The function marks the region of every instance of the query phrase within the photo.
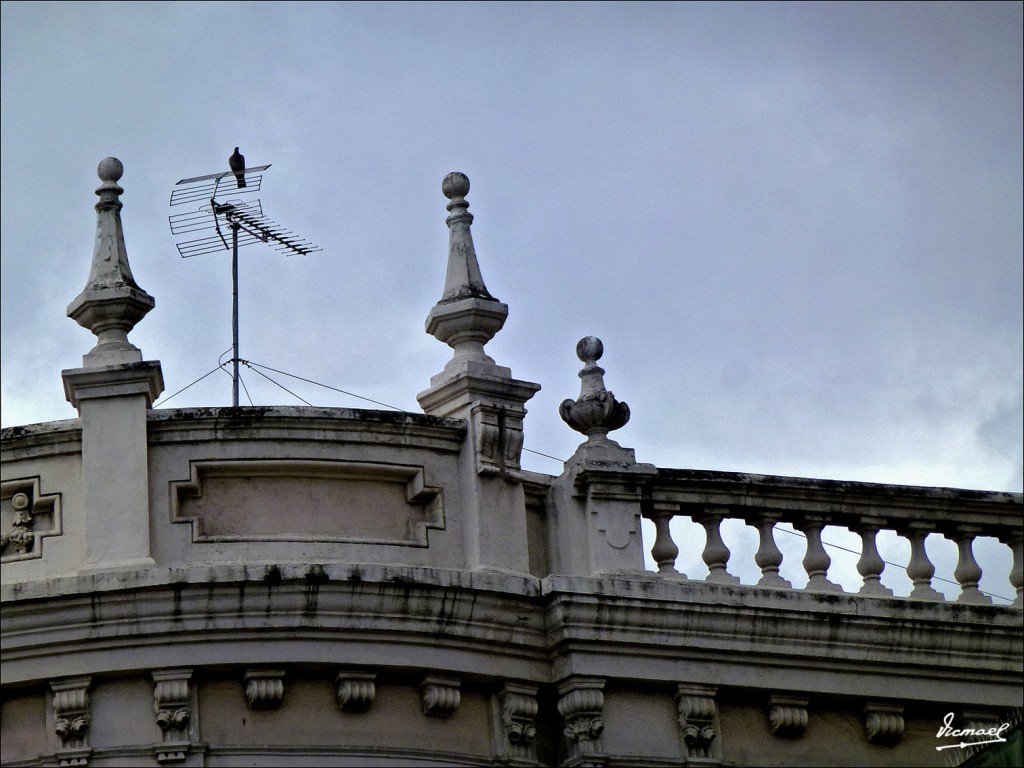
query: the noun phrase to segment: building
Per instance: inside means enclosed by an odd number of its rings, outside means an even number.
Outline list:
[[[101,161],[96,245],[88,284],[67,313],[98,337],[80,367],[61,374],[78,419],[4,429],[2,437],[2,696],[0,756],[3,765],[431,766],[935,765],[958,751],[966,729],[1002,734],[1022,691],[1022,496],[1010,494],[656,468],[607,436],[629,419],[629,409],[604,387],[599,339],[580,340],[581,394],[561,405],[562,419],[586,437],[557,478],[521,470],[525,405],[540,386],[516,379],[484,351],[509,311],[486,290],[475,256],[463,174],[445,177],[450,242],[444,295],[428,314],[426,331],[453,348],[453,357],[417,398],[425,414],[303,407],[151,409],[163,386],[160,362],[146,361],[127,335],[154,303],[132,277],[121,231],[120,161]],[[983,532],[1012,548],[1015,604],[997,607],[981,591],[972,541]],[[825,524],[843,525],[861,534],[863,589],[851,595],[827,579],[830,560],[819,536]],[[875,535],[892,529],[911,540],[913,594],[897,598],[882,584]],[[725,518],[741,518],[760,532],[758,585],[738,584],[719,527]],[[706,528],[707,580],[692,580],[677,572],[669,521],[687,514]],[[924,539],[937,532],[958,542],[960,597],[948,602],[935,589]],[[788,521],[806,535],[807,587],[798,590],[782,577],[773,526]],[[640,518],[654,521],[656,573],[645,570]]]

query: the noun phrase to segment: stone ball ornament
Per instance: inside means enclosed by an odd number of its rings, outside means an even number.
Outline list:
[[[465,197],[468,193],[470,189],[470,181],[466,175],[457,171],[453,171],[445,176],[441,186],[442,192],[446,198],[451,199],[459,197]]]
[[[110,181],[116,182],[122,177],[124,170],[122,162],[118,159],[114,157],[106,157],[98,164],[97,172],[100,179],[105,182]]]

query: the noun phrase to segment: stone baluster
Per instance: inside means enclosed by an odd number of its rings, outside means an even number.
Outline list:
[[[821,532],[825,522],[824,517],[809,515],[804,517],[803,524],[801,528],[807,539],[806,552],[802,562],[809,579],[805,589],[815,591],[842,591],[841,587],[827,579],[827,572],[832,560],[824,548],[821,539]]]
[[[889,596],[893,595],[893,591],[881,584],[880,578],[885,568],[885,562],[878,553],[876,542],[876,534],[885,522],[882,518],[862,517],[855,531],[861,535],[862,543],[862,552],[856,568],[863,579],[863,584],[858,593],[868,595],[882,595]]]
[[[914,585],[910,597],[919,599],[936,600],[944,600],[943,596],[930,585],[935,569],[933,565],[928,558],[925,546],[925,539],[931,531],[931,525],[927,523],[911,523],[904,534],[910,540],[911,548],[911,557],[906,570]]]
[[[1018,531],[1001,540],[1012,548],[1013,560],[1009,581],[1016,591],[1016,597],[1012,605],[1019,608],[1024,607],[1024,536]]]
[[[791,583],[779,574],[780,567],[783,561],[783,556],[774,539],[774,525],[781,518],[781,514],[770,511],[759,511],[756,516],[754,524],[759,533],[759,547],[755,555],[755,562],[761,570],[762,576],[757,585],[761,586],[792,587]]]
[[[670,523],[676,512],[676,507],[672,505],[661,505],[655,504],[650,516],[655,526],[656,533],[655,540],[651,550],[651,556],[657,564],[659,573],[666,576],[686,578],[684,574],[680,574],[675,567],[675,562],[680,550],[671,537]]]
[[[953,538],[958,547],[958,563],[954,571],[954,575],[961,587],[961,593],[957,601],[966,603],[991,604],[991,599],[979,590],[978,585],[982,575],[982,570],[975,558],[973,551],[973,544],[975,537],[984,530],[979,526],[961,525],[956,527]]]
[[[722,519],[728,515],[728,509],[711,508],[693,517],[694,521],[702,525],[706,533],[706,544],[701,557],[709,569],[709,574],[705,581],[732,584],[739,584],[739,578],[727,572],[727,564],[731,554],[721,537],[720,527]]]

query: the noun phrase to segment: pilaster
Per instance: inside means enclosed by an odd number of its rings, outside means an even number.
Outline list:
[[[97,235],[87,288],[68,306],[68,316],[97,335],[97,345],[83,357],[83,368],[62,371],[66,399],[79,411],[82,429],[82,474],[86,569],[150,564],[147,411],[164,387],[159,361],[143,361],[141,351],[128,341],[128,333],[156,302],[136,284],[129,266],[121,224],[119,195],[124,191],[116,183],[124,170],[117,158],[105,158],[97,170],[103,183],[97,190]]]
[[[643,486],[657,474],[654,465],[637,463],[634,451],[608,438],[608,432],[624,425],[630,417],[629,408],[604,387],[604,370],[595,364],[603,353],[603,344],[595,337],[586,337],[577,344],[577,356],[586,364],[579,374],[582,381],[580,398],[562,401],[559,414],[569,426],[587,436],[587,440],[578,447],[553,485],[556,565],[557,572],[581,575],[617,572],[637,572],[645,570],[640,523]]]
[[[426,414],[465,419],[469,428],[461,462],[462,466],[467,564],[471,569],[492,569],[524,573],[529,571],[525,502],[522,486],[520,458],[524,440],[523,421],[526,414],[525,404],[541,387],[537,384],[512,378],[510,369],[496,364],[483,347],[502,328],[509,309],[490,294],[483,281],[470,230],[473,217],[468,211],[469,179],[463,174],[453,171],[442,182],[442,191],[448,199],[449,254],[443,296],[427,315],[426,332],[453,348],[453,356],[417,399]]]

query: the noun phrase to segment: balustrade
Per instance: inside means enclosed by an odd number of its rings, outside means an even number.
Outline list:
[[[675,560],[689,542],[673,540],[670,524],[675,516],[688,516],[705,530],[706,538],[701,556],[709,571],[704,580],[712,583],[739,584],[739,578],[727,569],[732,552],[720,533],[723,519],[740,519],[758,531],[759,543],[753,559],[762,574],[756,586],[792,589],[792,583],[779,573],[785,557],[775,540],[776,525],[788,522],[807,539],[801,565],[808,578],[804,592],[844,592],[843,588],[828,577],[832,562],[821,534],[826,526],[844,527],[860,537],[861,546],[856,568],[862,579],[858,595],[892,597],[894,591],[881,583],[887,564],[879,552],[876,538],[879,531],[891,531],[909,541],[910,557],[904,568],[913,585],[908,598],[937,601],[947,600],[934,586],[936,569],[925,546],[928,535],[943,535],[957,546],[958,558],[953,575],[961,590],[955,602],[992,605],[993,599],[979,588],[983,570],[974,550],[974,542],[980,536],[992,536],[1011,549],[1013,561],[1009,582],[1017,595],[999,595],[1021,608],[1024,582],[1022,523],[1019,510],[1019,494],[990,494],[996,503],[985,502],[963,512],[947,501],[928,510],[924,504],[897,498],[890,511],[874,497],[855,505],[820,494],[813,503],[798,504],[776,493],[774,497],[784,499],[774,507],[762,498],[751,503],[751,492],[731,488],[733,498],[682,482],[655,487],[643,514],[654,523],[656,535],[651,552],[661,574],[686,579],[675,567]],[[942,494],[971,493],[934,489],[909,489],[942,500]],[[689,559],[697,552],[686,550],[683,554]],[[706,504],[691,500],[707,498]]]

